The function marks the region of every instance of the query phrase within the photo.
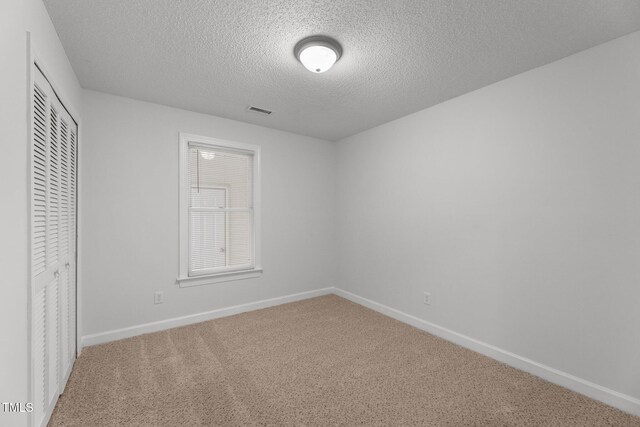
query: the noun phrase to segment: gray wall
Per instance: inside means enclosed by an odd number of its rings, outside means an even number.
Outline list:
[[[636,33],[506,80],[338,142],[338,287],[611,389],[640,398],[640,148],[640,33]],[[432,293],[433,303],[430,307],[421,302],[424,290]]]
[[[334,143],[215,117],[90,91],[84,91],[85,127],[81,164],[81,275],[83,286],[83,335],[89,335],[142,324],[330,286],[334,285],[335,245],[335,172]],[[178,275],[179,261],[178,242],[179,132],[183,132],[259,145],[262,149],[262,264],[265,273],[259,278],[179,289],[175,282]],[[165,304],[153,305],[154,291],[164,291]]]

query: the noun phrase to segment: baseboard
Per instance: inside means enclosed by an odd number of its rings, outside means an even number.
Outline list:
[[[87,335],[82,337],[82,347],[86,347],[105,343],[117,340],[192,324],[260,309],[297,301],[333,293],[334,288],[329,287],[321,289],[278,297],[234,306],[219,309],[201,313],[174,318],[129,327],[95,334]]]
[[[539,377],[548,381],[637,416],[640,416],[640,400],[561,371],[472,338],[405,313],[395,309],[335,287],[332,292],[339,296],[427,332],[511,366]]]
[[[154,322],[82,337],[82,347],[90,346],[135,336],[164,330],[269,307],[329,294],[335,294],[363,306],[464,347],[521,370],[634,415],[640,416],[640,400],[561,371],[472,338],[368,299],[338,288],[329,287],[321,289],[258,301],[196,314]]]

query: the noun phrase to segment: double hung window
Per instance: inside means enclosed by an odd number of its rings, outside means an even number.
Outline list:
[[[191,135],[181,134],[181,183],[180,206],[181,272],[178,280],[182,284],[198,284],[256,276],[260,274],[259,241],[259,172],[260,150],[257,146]]]

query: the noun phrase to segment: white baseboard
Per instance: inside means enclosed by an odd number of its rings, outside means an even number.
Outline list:
[[[329,287],[321,289],[264,300],[166,320],[159,321],[82,337],[82,347],[91,346],[121,339],[201,322],[255,310],[330,294],[334,294],[454,343],[526,372],[634,415],[640,416],[640,400],[561,371],[464,335],[368,299],[337,288]]]
[[[330,287],[321,289],[284,296],[228,307],[206,312],[153,322],[120,329],[95,334],[87,335],[82,337],[82,347],[86,347],[105,343],[117,340],[178,327],[202,322],[214,319],[274,306],[329,294],[333,293],[334,288]]]
[[[556,384],[634,415],[640,416],[640,400],[633,397],[610,389],[512,353],[445,328],[376,302],[335,287],[333,293],[339,296],[427,332],[511,366]]]

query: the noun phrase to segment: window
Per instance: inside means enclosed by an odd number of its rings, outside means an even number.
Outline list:
[[[257,146],[186,134],[180,134],[180,274],[178,281],[182,287],[255,277],[261,275],[259,237],[260,212],[259,207],[259,174],[260,150]]]

